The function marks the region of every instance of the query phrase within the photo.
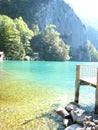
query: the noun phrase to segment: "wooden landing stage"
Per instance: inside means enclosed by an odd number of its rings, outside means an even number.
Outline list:
[[[76,75],[75,90],[75,100],[74,100],[77,104],[79,101],[79,91],[80,85],[89,85],[96,88],[95,99],[95,114],[98,114],[98,66],[84,65],[77,65],[76,68]]]

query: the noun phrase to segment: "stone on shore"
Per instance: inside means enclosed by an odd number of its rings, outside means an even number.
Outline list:
[[[72,120],[70,119],[64,119],[63,121],[63,125],[66,127],[71,125],[72,124]]]
[[[63,119],[63,123],[62,123],[65,128],[64,130],[98,130],[98,120],[97,115],[94,115],[96,114],[86,112],[85,110],[75,103],[71,103],[73,102],[69,103],[65,108],[60,108],[55,111],[60,115],[60,117],[64,118]]]
[[[73,109],[71,112],[71,116],[73,120],[73,122],[76,122],[80,124],[84,124],[83,123],[84,120],[86,115],[84,110],[80,109],[81,108],[76,108],[77,109]]]
[[[56,111],[60,116],[64,118],[69,116],[70,114],[63,108],[61,107],[56,110]]]
[[[77,104],[72,102],[68,104],[65,108],[68,112],[71,112],[71,110],[76,110],[74,109],[81,107]]]
[[[81,130],[82,127],[81,126],[77,124],[74,124],[64,129],[65,130]]]
[[[98,130],[98,125],[96,125],[95,128],[95,130]]]
[[[85,123],[84,121],[83,127],[84,129],[88,128],[92,130],[96,130],[95,129],[96,124],[95,123],[90,121],[86,121]]]

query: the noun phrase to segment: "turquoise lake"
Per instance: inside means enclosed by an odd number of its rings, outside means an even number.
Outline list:
[[[13,112],[13,115],[17,118],[19,122],[23,122],[26,113],[30,113],[26,110],[28,110],[32,113],[32,117],[29,118],[32,118],[38,116],[40,116],[45,113],[47,113],[52,110],[58,107],[59,105],[64,106],[68,103],[72,101],[74,101],[75,85],[76,67],[76,65],[81,64],[90,64],[95,65],[98,63],[90,62],[58,62],[32,61],[7,61],[5,62],[1,62],[0,65],[0,87],[1,91],[0,93],[1,97],[0,97],[2,108],[3,109],[6,107],[10,108],[8,107],[17,108],[14,110],[18,111],[21,109],[25,111],[24,115],[22,112],[21,117],[20,119],[17,114],[17,113]],[[93,87],[85,86],[81,86],[80,91],[80,102],[79,102],[82,106],[87,108],[88,110],[92,111],[94,110],[95,98],[95,90]],[[37,130],[40,124],[42,124],[42,120],[39,124],[38,122],[37,125],[33,124],[34,130]],[[6,118],[2,117],[1,121],[2,120],[5,120],[6,124],[4,124],[3,123],[2,129],[5,128],[5,127],[8,122]],[[15,124],[9,124],[11,128],[13,125],[13,130],[14,130],[17,123]],[[40,130],[41,130],[41,127],[44,128],[40,125]],[[10,113],[11,112],[8,113],[8,117]],[[28,128],[26,129],[29,129],[29,125]],[[48,127],[47,129],[44,130],[48,130]],[[6,128],[9,129],[11,129],[10,128]]]

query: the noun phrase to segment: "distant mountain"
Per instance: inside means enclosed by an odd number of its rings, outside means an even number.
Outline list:
[[[97,50],[98,52],[98,19],[96,18],[97,19],[92,19],[84,18],[83,16],[79,16],[80,20],[81,18],[82,23],[84,23],[86,27],[87,31],[87,39],[91,41],[91,42]]]
[[[90,40],[97,50],[98,50],[98,30],[95,28],[91,26],[87,26],[87,35],[89,40]]]

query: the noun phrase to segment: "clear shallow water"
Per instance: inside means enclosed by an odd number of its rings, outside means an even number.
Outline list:
[[[88,62],[90,63],[80,62],[42,62],[38,61],[38,62],[18,61],[9,61],[7,62],[1,62],[0,65],[0,89],[1,89],[0,93],[1,97],[0,98],[3,105],[3,107],[10,107],[6,105],[10,104],[14,107],[12,108],[17,108],[17,111],[23,109],[26,114],[29,110],[31,112],[27,115],[32,115],[31,119],[46,113],[55,108],[60,104],[65,106],[65,104],[74,100],[75,82],[76,65],[79,64],[96,64],[98,63],[94,63]],[[88,109],[92,111],[94,109],[95,95],[95,90],[93,87],[85,86],[81,86],[80,93],[80,104],[84,106],[88,106]],[[21,113],[21,118],[17,116],[16,115],[17,119],[21,122],[23,119],[24,121],[25,114]],[[37,130],[38,124],[37,122],[36,128],[34,124],[33,125],[35,129],[33,130]],[[14,114],[18,115],[15,113],[14,113]],[[38,123],[41,124],[41,123],[42,122]],[[12,126],[13,125],[9,126],[12,127]]]

